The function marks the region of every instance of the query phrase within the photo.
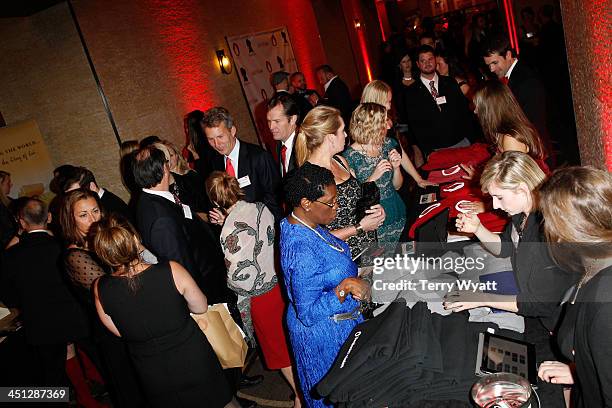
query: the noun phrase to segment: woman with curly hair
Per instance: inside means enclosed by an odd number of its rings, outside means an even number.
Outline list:
[[[374,181],[380,190],[381,204],[385,211],[386,217],[384,222],[378,229],[378,241],[382,243],[393,244],[398,242],[406,221],[406,208],[397,191],[402,186],[403,178],[400,168],[401,160],[400,148],[396,140],[386,137],[387,125],[387,109],[382,105],[375,103],[361,103],[353,113],[350,124],[350,133],[355,141],[342,153],[349,165],[355,172],[356,178],[361,182]]]

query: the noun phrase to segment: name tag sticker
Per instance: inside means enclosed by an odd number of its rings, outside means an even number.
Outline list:
[[[193,219],[192,213],[190,207],[184,204],[182,204],[182,206],[185,218],[189,219]]]
[[[439,105],[444,104],[446,103],[446,99],[445,96],[441,96],[436,98],[436,103]]]
[[[247,176],[241,177],[237,180],[241,189],[247,186],[251,185],[250,179],[248,175]]]

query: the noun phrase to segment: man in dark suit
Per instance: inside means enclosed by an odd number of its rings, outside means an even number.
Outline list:
[[[325,92],[323,101],[319,101],[319,103],[337,108],[341,113],[347,127],[351,117],[355,105],[352,99],[347,85],[335,73],[331,66],[327,65],[322,65],[316,68],[316,73],[318,81],[324,88]]]
[[[417,59],[417,65],[420,71],[420,76],[415,83],[406,89],[402,94],[404,111],[400,115],[406,118],[412,135],[416,138],[416,143],[425,156],[438,149],[452,147],[460,147],[469,145],[470,141],[478,137],[479,131],[473,114],[469,109],[467,101],[454,78],[438,75],[436,71],[436,61],[434,51],[432,47],[425,45],[418,48]]]
[[[312,107],[316,106],[317,101],[320,97],[317,91],[313,89],[308,89],[306,79],[303,73],[298,70],[290,75],[289,80],[290,85],[294,90],[294,94],[295,94],[305,99],[309,104]]]
[[[143,243],[160,261],[167,260],[176,261],[187,269],[206,295],[210,303],[222,302],[226,301],[227,290],[225,282],[226,273],[221,249],[218,241],[208,225],[204,222],[186,205],[180,202],[169,190],[170,171],[163,152],[151,146],[137,150],[132,165],[135,182],[142,190],[136,208],[136,221]]]
[[[299,116],[303,118],[313,107],[309,102],[309,101],[297,93],[290,83],[289,79],[290,77],[289,73],[282,71],[271,73],[270,82],[275,91],[273,98],[277,96],[285,94],[293,98],[299,110]]]
[[[133,222],[133,218],[128,206],[124,201],[109,190],[99,187],[93,174],[90,170],[84,167],[74,167],[68,174],[63,182],[62,189],[63,193],[66,193],[75,189],[80,188],[87,189],[97,194],[100,200],[101,205],[107,214],[112,213],[116,213]]]
[[[26,340],[33,350],[39,366],[32,370],[32,374],[41,374],[35,384],[47,386],[67,386],[66,368],[67,344],[88,336],[88,326],[86,316],[64,282],[62,270],[60,266],[62,250],[60,244],[46,228],[50,218],[46,205],[38,199],[30,198],[24,204],[19,215],[19,223],[24,231],[18,243],[7,250],[4,256],[4,264],[0,295],[5,304],[10,307],[17,307],[23,320]]]
[[[270,100],[267,107],[268,109],[267,118],[268,126],[277,145],[276,155],[281,176],[284,177],[287,173],[296,167],[295,145],[296,133],[296,129],[300,122],[300,114],[299,109],[293,98],[288,95],[279,94]]]
[[[276,220],[280,220],[282,212],[279,202],[280,186],[280,177],[279,170],[270,154],[258,146],[241,141],[236,136],[237,131],[232,118],[228,110],[222,107],[215,107],[206,111],[202,120],[202,127],[209,143],[218,154],[213,159],[212,168],[218,171],[225,171],[237,178],[239,184],[245,195],[245,202],[263,202],[273,214]],[[210,221],[221,226],[225,218],[224,214],[216,208],[209,212]]]
[[[551,147],[547,123],[547,95],[544,87],[534,71],[517,58],[517,54],[510,44],[507,38],[502,35],[491,39],[487,44],[483,52],[485,65],[503,82],[507,84],[528,118],[538,131],[549,152]]]

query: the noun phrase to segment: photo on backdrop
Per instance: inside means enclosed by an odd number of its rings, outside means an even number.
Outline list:
[[[268,128],[266,117],[267,110],[266,103],[274,94],[274,90],[270,82],[270,76],[273,72],[284,71],[291,73],[298,70],[287,28],[282,27],[273,30],[228,37],[226,38],[247,103],[258,134],[258,139],[262,147],[274,154],[276,143]]]

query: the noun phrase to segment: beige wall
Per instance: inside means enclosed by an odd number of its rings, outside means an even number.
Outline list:
[[[215,49],[227,48],[224,37],[287,26],[299,67],[304,71],[311,85],[315,83],[313,67],[326,62],[310,0],[283,2],[271,0],[226,0],[222,2],[213,0],[136,0],[132,1],[74,0],[74,7],[103,88],[106,94],[122,140],[136,139],[155,134],[179,144],[184,144],[182,116],[193,109],[204,109],[217,105],[226,106],[235,116],[240,137],[256,143],[255,131],[236,74],[222,75],[216,62]],[[66,4],[62,3],[28,18],[0,19],[0,111],[9,125],[26,118],[37,119],[55,165],[69,163],[88,166],[95,174],[100,184],[124,195],[117,170],[118,147],[93,79]]]
[[[88,166],[96,174],[99,183],[115,190],[121,190],[117,166],[118,154],[117,143],[97,92],[96,87],[65,3],[28,18],[0,19],[0,99],[0,110],[8,125],[27,119],[35,119],[39,126],[54,165],[67,163]]]

